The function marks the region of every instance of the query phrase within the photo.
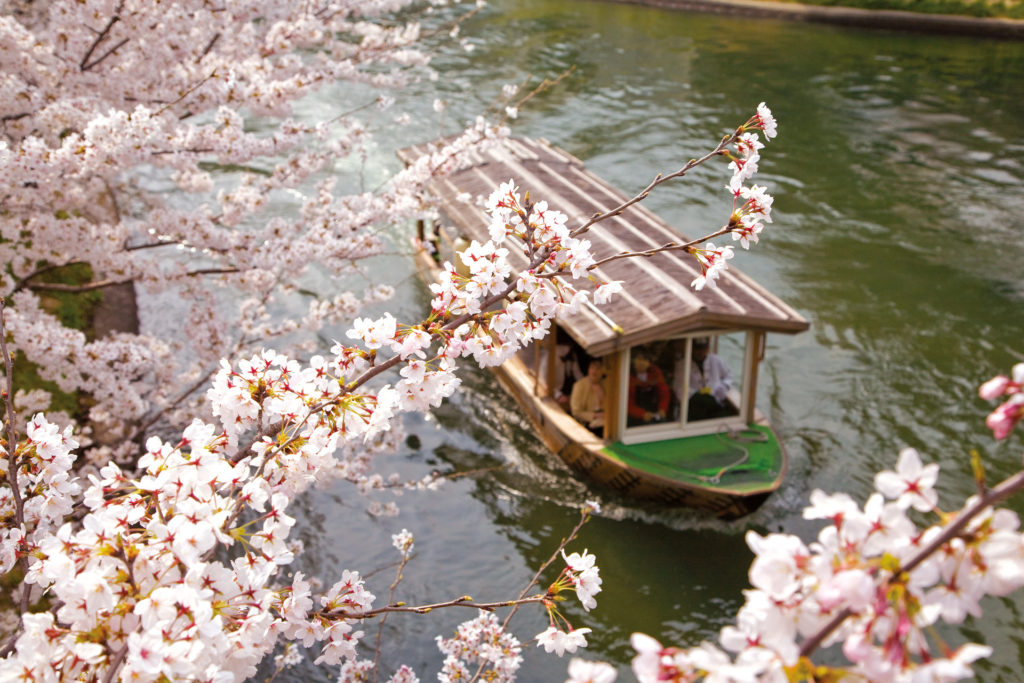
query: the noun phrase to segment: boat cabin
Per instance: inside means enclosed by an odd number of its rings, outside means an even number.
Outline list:
[[[641,461],[664,444],[698,443],[693,436],[739,432],[766,423],[755,407],[758,368],[765,355],[767,332],[795,334],[809,327],[801,315],[732,265],[711,288],[695,292],[690,283],[701,273],[693,257],[680,251],[660,253],[608,262],[594,273],[604,281],[622,280],[624,290],[603,306],[585,305],[576,314],[558,317],[555,332],[502,366],[499,377],[528,413],[548,446],[580,470],[564,453],[568,444],[580,444],[598,459],[623,460],[628,451]],[[521,190],[567,214],[570,226],[622,204],[627,197],[587,170],[577,158],[541,139],[514,138],[473,157],[459,171],[434,181],[430,189],[440,202],[441,221],[419,223],[419,240],[434,243],[436,253],[426,259],[428,267],[447,261],[458,264],[454,254],[474,239],[484,243],[489,237],[482,202],[501,182],[513,178]],[[640,203],[591,227],[587,234],[596,260],[625,251],[639,252],[687,239]],[[604,396],[601,420],[583,425],[569,415],[572,388],[595,360],[602,366]],[[426,144],[400,151],[407,163],[428,151]],[[712,465],[692,480],[699,486],[719,468]],[[526,265],[526,258],[510,250],[513,268]],[[774,487],[785,468],[784,460],[774,466]],[[572,285],[587,289],[591,283],[575,281]],[[671,479],[676,475],[662,471],[658,476]]]

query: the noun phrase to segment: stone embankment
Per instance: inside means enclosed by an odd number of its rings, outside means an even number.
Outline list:
[[[809,5],[787,2],[773,2],[769,0],[612,0],[617,2],[673,9],[762,17],[870,28],[875,28],[1016,40],[1024,40],[1024,20],[987,18],[888,10],[868,10],[846,7]]]

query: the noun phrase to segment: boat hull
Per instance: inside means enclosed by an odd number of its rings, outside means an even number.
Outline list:
[[[523,409],[547,448],[563,460],[574,472],[627,498],[652,502],[663,505],[688,507],[707,511],[722,519],[735,519],[746,515],[758,508],[781,483],[786,471],[786,458],[780,447],[778,464],[767,482],[740,490],[725,487],[718,482],[705,485],[672,479],[624,462],[609,449],[609,444],[595,436],[576,421],[552,398],[535,395],[533,389],[535,385],[534,376],[519,358],[513,358],[502,365],[492,369],[505,389]],[[758,425],[762,431],[770,431],[766,424]]]

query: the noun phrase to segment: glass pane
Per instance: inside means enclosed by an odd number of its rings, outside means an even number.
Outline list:
[[[636,427],[662,423],[673,420],[678,413],[678,402],[670,387],[670,380],[674,367],[673,341],[664,341],[639,345],[630,349],[628,385],[626,400],[626,427]]]
[[[746,333],[731,333],[690,338],[677,345],[689,351],[690,361],[687,379],[686,423],[725,418],[738,415],[741,401]],[[682,396],[683,384],[679,377],[681,373],[677,370],[675,388],[678,394]],[[683,367],[683,352],[677,351],[679,369]]]
[[[635,428],[672,423],[683,426],[736,417],[741,413],[747,332],[682,337],[635,346],[629,352],[627,389],[625,398],[626,428]]]

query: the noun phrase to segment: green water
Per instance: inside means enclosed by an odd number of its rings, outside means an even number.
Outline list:
[[[847,491],[861,500],[871,491],[874,472],[893,465],[900,447],[911,445],[942,466],[941,500],[950,503],[972,492],[967,453],[979,449],[993,477],[1014,472],[1021,460],[1023,437],[995,446],[983,424],[988,406],[975,397],[976,386],[1024,355],[1024,140],[1020,110],[1024,87],[1024,44],[885,32],[671,12],[596,2],[497,0],[462,27],[476,50],[442,49],[439,81],[419,84],[399,97],[397,108],[417,112],[417,123],[385,141],[396,147],[436,136],[487,107],[504,83],[578,68],[563,85],[533,102],[513,124],[515,134],[545,137],[585,161],[592,170],[626,192],[638,190],[657,172],[676,169],[767,100],[780,121],[779,138],[763,151],[761,179],[776,197],[775,222],[755,249],[733,261],[811,320],[811,331],[795,337],[772,335],[758,386],[759,407],[772,419],[791,458],[788,478],[761,510],[746,519],[726,524],[689,511],[638,507],[587,487],[547,454],[509,400],[485,372],[467,372],[464,392],[428,419],[411,419],[406,427],[417,439],[379,468],[415,478],[433,470],[474,472],[449,484],[442,494],[407,494],[399,518],[366,516],[360,496],[342,485],[302,501],[301,533],[309,552],[303,567],[333,582],[343,566],[369,571],[395,561],[388,536],[407,526],[416,536],[417,555],[406,571],[398,596],[409,602],[441,600],[468,593],[481,600],[513,596],[574,524],[581,500],[599,498],[606,513],[587,526],[577,546],[597,553],[605,588],[591,614],[569,603],[564,610],[574,625],[594,628],[587,657],[607,659],[628,670],[628,634],[638,629],[680,645],[713,638],[739,606],[750,558],[742,532],[789,529],[810,538],[818,526],[801,520],[801,509],[814,488]],[[945,632],[954,643],[965,637],[992,644],[996,654],[977,668],[981,681],[1016,681],[1024,659],[1024,596],[985,602],[985,618]],[[729,211],[725,170],[700,173],[649,198],[649,207],[688,233],[715,228]],[[384,628],[387,666],[407,662],[433,681],[441,660],[431,638],[473,615],[450,610],[425,617],[392,616]],[[422,311],[429,299],[404,256],[381,260],[373,276],[399,285],[396,307],[408,318]],[[564,681],[566,662],[529,646],[521,680]],[[513,625],[524,641],[547,627],[541,611],[526,609]],[[367,172],[383,174],[398,167],[383,141]],[[330,680],[332,673],[307,666],[293,671],[294,680]],[[393,569],[370,579],[383,602]],[[308,106],[318,113],[343,107],[326,95]],[[438,95],[450,104],[443,120],[430,107]]]

